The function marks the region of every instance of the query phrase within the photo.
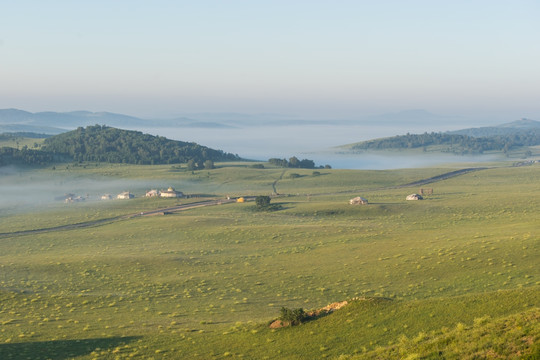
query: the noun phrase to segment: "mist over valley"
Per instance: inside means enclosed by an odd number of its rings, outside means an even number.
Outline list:
[[[174,119],[143,119],[125,115],[106,112],[95,113],[87,111],[60,113],[48,112],[34,113],[13,109],[0,110],[0,130],[5,132],[28,131],[32,130],[55,134],[79,127],[100,124],[134,130],[175,140],[196,143],[237,155],[245,159],[264,161],[274,157],[287,158],[294,156],[312,159],[319,165],[327,164],[336,168],[365,169],[389,169],[427,166],[452,162],[467,162],[490,161],[497,155],[475,156],[477,155],[458,156],[454,154],[386,153],[355,153],[345,150],[344,145],[381,138],[411,133],[418,134],[436,132],[446,132],[476,136],[489,130],[491,134],[504,134],[513,129],[524,125],[510,123],[499,126],[492,123],[487,126],[466,130],[474,120],[462,117],[437,115],[423,110],[411,110],[371,116],[360,117],[356,120],[346,119],[325,120],[321,119],[303,119],[298,117],[275,114],[206,113],[193,113]],[[526,126],[534,128],[535,122],[530,119]],[[477,124],[484,125],[486,120],[477,119]],[[63,126],[63,128],[47,127],[46,125]]]

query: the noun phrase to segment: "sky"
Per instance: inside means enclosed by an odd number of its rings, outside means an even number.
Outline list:
[[[540,120],[540,0],[463,0],[445,1],[281,0],[241,1],[237,0],[137,1],[18,0],[2,1],[0,15],[0,108],[16,108],[34,112],[83,110],[117,112],[141,117],[164,118],[199,112],[276,113],[308,118],[345,119],[410,109],[424,109],[437,114],[513,120],[524,117]]]

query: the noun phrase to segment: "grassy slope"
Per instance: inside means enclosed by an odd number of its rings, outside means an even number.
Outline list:
[[[38,144],[39,146],[43,143],[44,139],[29,138],[21,137],[13,137],[15,138],[5,139],[1,139],[0,137],[0,147],[9,147],[16,148],[18,147],[20,149],[25,146],[28,146],[29,149],[35,149],[34,144]]]
[[[25,358],[25,354],[39,349],[52,358],[68,357],[69,352],[82,359],[138,356],[219,358],[227,355],[251,358],[317,358],[375,351],[377,347],[398,344],[403,335],[414,339],[421,331],[430,336],[443,336],[442,327],[455,328],[458,321],[472,327],[475,319],[488,315],[495,321],[538,305],[539,272],[537,268],[538,248],[538,167],[485,170],[433,184],[435,194],[421,202],[404,202],[404,196],[417,189],[376,190],[382,185],[394,185],[441,173],[436,169],[378,172],[327,170],[324,175],[279,180],[278,192],[303,194],[274,200],[282,204],[283,210],[270,213],[251,212],[252,204],[233,204],[200,209],[163,217],[140,218],[93,228],[1,239],[0,248],[0,292],[1,308],[0,357]],[[242,168],[214,170],[196,173],[172,172],[167,167],[124,167],[129,177],[174,179],[200,190],[225,194],[229,191],[260,193],[282,174],[282,169],[257,170]],[[394,301],[359,302],[322,319],[292,329],[268,330],[263,324],[278,315],[280,306],[314,308],[356,296],[383,296]],[[36,213],[38,223],[77,220],[101,210],[97,203],[56,208],[54,213]],[[114,214],[161,204],[141,201],[114,203]],[[340,193],[351,188],[366,189],[357,194],[369,198],[370,206],[350,207],[346,202],[355,193]],[[99,176],[116,168],[89,168],[64,171],[79,176]],[[12,220],[24,228],[22,214],[3,217],[2,228],[15,229]],[[387,347],[378,351],[399,351]]]
[[[535,308],[494,320],[488,315],[474,319],[472,325],[466,325],[459,323],[452,329],[446,328],[428,335],[424,331],[410,339],[405,336],[400,337],[398,344],[386,347],[381,347],[365,354],[352,356],[341,356],[339,360],[405,358],[409,359],[434,358],[479,359],[477,358],[500,359],[538,359],[540,355],[540,308]]]

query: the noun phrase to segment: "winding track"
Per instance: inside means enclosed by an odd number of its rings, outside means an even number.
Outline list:
[[[78,223],[57,226],[53,227],[37,229],[16,231],[14,232],[0,233],[0,238],[33,234],[37,234],[55,231],[60,231],[91,227],[107,224],[118,221],[126,220],[143,216],[151,216],[161,214],[169,213],[201,207],[216,205],[227,203],[235,202],[235,200],[222,199],[224,200],[209,200],[197,202],[149,211],[125,215],[102,219],[94,220]]]
[[[108,224],[113,222],[131,219],[144,216],[150,216],[187,210],[195,208],[218,205],[237,202],[233,199],[220,199],[218,200],[209,200],[180,205],[149,211],[143,212],[84,222],[57,226],[46,228],[0,233],[0,238],[19,236],[44,233],[56,231],[61,231],[92,227]],[[440,181],[453,177],[459,176],[470,172],[483,170],[488,168],[481,167],[476,168],[467,168],[453,171],[432,177],[401,185],[380,188],[371,190],[396,189],[423,185]],[[283,177],[284,171],[280,177],[271,185],[276,193],[276,183]],[[243,197],[247,200],[252,200],[256,197]],[[342,193],[357,192],[358,190],[340,192]],[[327,194],[317,194],[320,195],[329,195]]]
[[[419,186],[435,182],[440,181],[453,177],[465,174],[471,172],[483,170],[488,169],[485,167],[478,167],[474,168],[467,168],[453,171],[439,175],[426,179],[420,180],[410,183],[398,186],[393,188],[401,188],[415,186]]]

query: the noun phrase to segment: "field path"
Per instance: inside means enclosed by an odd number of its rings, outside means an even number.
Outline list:
[[[445,173],[432,177],[415,181],[413,182],[400,185],[382,187],[378,188],[362,189],[354,189],[342,191],[335,193],[329,193],[311,194],[308,196],[321,196],[342,194],[355,193],[369,191],[378,191],[390,189],[398,189],[416,186],[420,186],[444,180],[476,171],[484,170],[489,168],[483,167],[478,167],[474,168],[466,168]]]
[[[146,216],[163,215],[170,213],[192,209],[200,207],[212,206],[236,202],[236,199],[215,199],[179,205],[148,211],[118,216],[114,217],[58,226],[46,228],[0,233],[0,238],[44,233],[56,231],[62,231],[103,225],[118,221],[126,220],[138,217]],[[467,168],[453,171],[432,177],[401,185],[385,187],[369,190],[371,191],[375,190],[394,189],[423,185],[440,181],[475,171],[487,169],[482,167],[476,168]],[[271,184],[277,194],[275,186],[278,181],[282,178],[286,170],[284,170],[280,177]],[[348,190],[339,193],[346,193],[357,192],[361,190]],[[244,197],[246,201],[252,201],[256,197]],[[315,194],[317,195],[334,195],[332,194]],[[369,191],[365,189],[361,191]],[[311,196],[316,196],[313,193]]]
[[[278,181],[282,179],[287,170],[285,168],[281,174],[279,178],[275,180],[272,184],[273,193],[277,195],[278,193],[276,187],[276,186],[278,182]]]
[[[14,232],[0,233],[0,238],[33,234],[37,234],[56,231],[60,231],[91,227],[98,226],[110,223],[134,218],[144,216],[163,215],[169,213],[191,209],[201,207],[217,205],[236,202],[234,199],[221,199],[219,200],[209,200],[180,205],[149,211],[117,216],[109,218],[93,220],[79,223],[69,224],[46,228],[27,230],[16,231]],[[245,197],[246,200],[251,200],[251,197]]]
[[[402,185],[397,186],[394,188],[403,188],[407,187],[423,185],[444,180],[453,177],[465,174],[471,172],[483,170],[488,169],[485,167],[478,167],[474,168],[467,168],[453,171],[439,175],[429,178],[420,180],[410,183]]]

